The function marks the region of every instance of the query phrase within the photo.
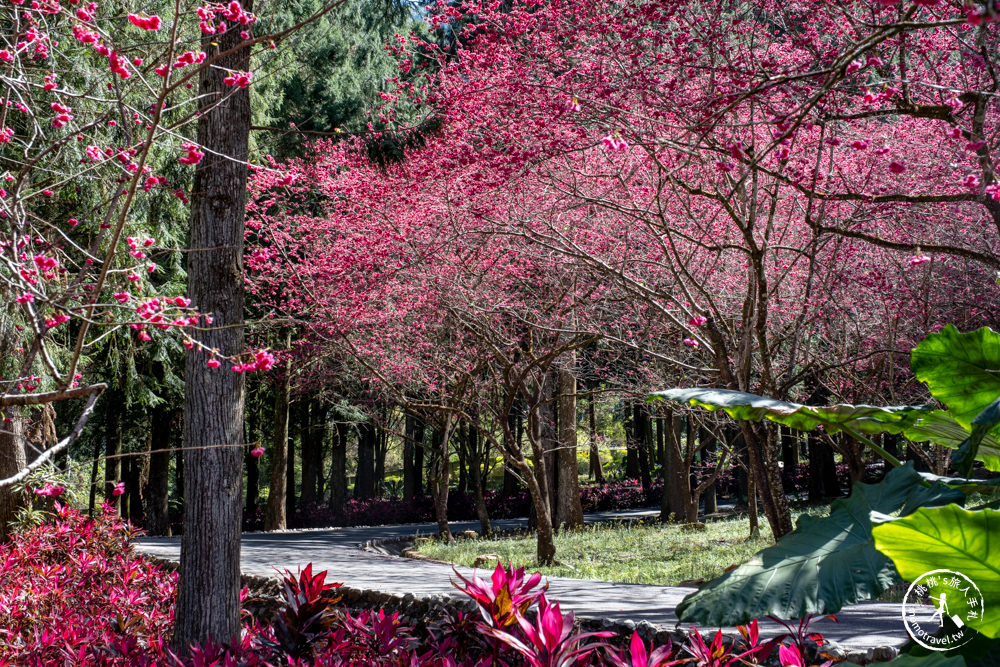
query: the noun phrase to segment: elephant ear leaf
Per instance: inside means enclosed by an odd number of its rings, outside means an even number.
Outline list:
[[[942,507],[922,508],[905,517],[888,521],[874,527],[872,532],[877,549],[892,559],[901,576],[910,582],[933,570],[951,570],[965,575],[977,586],[986,603],[984,607],[970,607],[963,598],[955,600],[949,604],[950,613],[959,614],[964,624],[991,638],[1000,638],[1000,607],[994,602],[1000,599],[1000,562],[997,558],[995,540],[1000,534],[1000,511],[989,509],[969,511],[954,504]]]
[[[928,409],[915,406],[898,406],[882,407],[866,405],[837,404],[830,406],[809,406],[734,390],[713,388],[677,388],[653,393],[649,397],[649,401],[668,400],[698,406],[711,411],[723,410],[733,419],[755,421],[770,420],[797,430],[809,431],[821,426],[829,433],[834,433],[847,429],[867,433],[877,433],[885,431],[900,432],[904,426],[915,422],[918,414],[929,413]]]
[[[964,500],[964,493],[935,482],[928,486],[909,463],[893,469],[877,484],[856,484],[851,496],[834,502],[829,516],[820,518],[801,516],[796,529],[743,565],[710,582],[685,598],[676,610],[679,620],[700,625],[729,626],[747,623],[752,619],[771,615],[783,618],[799,618],[809,614],[826,614],[838,612],[844,605],[872,598],[900,580],[891,560],[877,551],[871,532],[871,512],[905,516],[921,506],[933,506]]]
[[[987,327],[962,334],[951,324],[937,333],[929,334],[911,352],[911,367],[917,379],[926,383],[932,396],[947,406],[950,413],[958,423],[968,430],[972,430],[974,420],[1000,396],[1000,334]]]

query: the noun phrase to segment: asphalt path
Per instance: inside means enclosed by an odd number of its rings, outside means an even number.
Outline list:
[[[242,538],[241,561],[243,573],[274,578],[286,569],[294,571],[312,562],[314,571],[329,570],[329,578],[351,588],[403,595],[409,593],[419,598],[444,595],[461,596],[451,585],[449,579],[454,576],[450,565],[396,556],[365,549],[365,545],[415,536],[437,534],[436,525],[428,523],[391,526],[350,527],[244,534]],[[642,621],[670,628],[678,625],[674,608],[694,588],[616,583],[548,576],[550,597],[581,618]],[[818,621],[814,629],[849,650],[858,651],[880,646],[901,647],[908,639],[901,619],[901,606],[896,603],[869,602],[847,606],[837,614],[838,623],[826,620]],[[176,562],[179,558],[180,537],[144,537],[137,546],[141,552]],[[655,513],[648,510],[587,514],[587,523],[639,517]],[[526,519],[493,521],[494,528],[500,530],[524,528]],[[453,532],[479,529],[477,521],[450,523]],[[768,621],[761,625],[765,635],[778,629]],[[466,577],[472,570],[459,568]]]

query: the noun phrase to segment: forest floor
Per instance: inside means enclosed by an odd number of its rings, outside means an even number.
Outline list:
[[[363,549],[364,545],[381,540],[398,540],[437,532],[434,524],[410,524],[398,526],[354,527],[243,534],[241,553],[242,570],[247,574],[274,578],[286,568],[293,572],[311,562],[315,570],[329,570],[329,578],[356,589],[427,598],[431,596],[460,596],[449,581],[454,577],[451,565],[394,556]],[[564,609],[574,611],[580,618],[641,621],[672,628],[678,623],[673,609],[694,588],[616,583],[564,577],[548,577],[551,598],[560,601]],[[826,637],[849,649],[865,649],[882,646],[900,647],[907,641],[898,603],[875,603],[852,604],[838,613],[839,623],[824,622],[820,630]],[[138,547],[141,552],[176,562],[179,558],[180,537],[146,537],[139,541]],[[634,510],[626,512],[589,514],[589,522],[608,521],[618,518],[654,515],[655,511]],[[497,530],[516,530],[526,526],[525,518],[495,521]],[[478,529],[478,522],[455,522],[450,526],[455,533]],[[762,629],[775,634],[778,629],[765,620]],[[472,571],[464,567],[459,570],[466,576]],[[621,546],[608,544],[608,550]]]

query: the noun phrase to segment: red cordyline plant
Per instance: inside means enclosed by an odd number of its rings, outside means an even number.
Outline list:
[[[517,623],[518,614],[522,614],[544,595],[547,584],[536,590],[541,582],[541,575],[537,573],[526,577],[524,568],[503,567],[499,560],[488,584],[474,573],[471,579],[467,579],[455,570],[456,575],[464,585],[460,585],[452,581],[453,585],[476,602],[485,624],[491,628],[504,629]]]
[[[719,632],[708,645],[696,631],[683,645],[648,646],[636,632],[620,649],[612,645],[614,632],[577,633],[574,616],[547,599],[538,575],[525,576],[524,569],[498,566],[489,584],[475,576],[459,588],[477,603],[483,620],[449,612],[425,634],[418,633],[395,612],[336,610],[338,584],[327,582],[325,571],[314,572],[310,564],[296,574],[286,571],[278,612],[271,622],[251,621],[238,639],[228,643],[211,642],[195,647],[183,660],[170,651],[176,577],[133,552],[132,541],[138,532],[115,515],[109,505],[94,519],[57,502],[50,522],[14,535],[12,542],[0,548],[0,665],[107,665],[137,667],[248,667],[369,665],[379,667],[582,667],[589,664],[616,667],[669,667],[686,662],[705,667],[729,667],[738,663],[750,664],[766,657],[781,638],[759,644],[756,622],[740,629],[744,639],[728,640]],[[780,659],[784,667],[804,667],[803,653],[794,643],[781,647]],[[807,638],[822,641],[814,633]]]

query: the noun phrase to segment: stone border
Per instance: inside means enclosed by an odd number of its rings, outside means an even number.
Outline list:
[[[352,612],[383,609],[388,612],[398,612],[403,623],[419,630],[446,612],[456,610],[477,613],[475,602],[458,594],[417,597],[410,593],[400,594],[341,586],[330,592],[331,596],[341,596],[340,604]],[[622,644],[626,644],[634,631],[646,641],[658,646],[670,643],[683,643],[690,633],[680,628],[672,630],[643,621],[600,619],[576,617],[577,626],[584,632],[614,632]],[[255,618],[268,618],[278,611],[282,584],[280,577],[268,577],[243,573],[240,580],[250,593],[244,608]],[[825,640],[822,651],[829,656],[835,656],[837,663],[850,663],[861,666],[893,660],[898,654],[897,648],[886,646],[870,648],[866,651],[847,651],[831,640]],[[143,555],[146,559],[171,572],[178,570],[179,562],[154,556]],[[780,667],[776,650],[763,664],[768,667]],[[823,662],[815,655],[807,656],[807,665]],[[375,546],[404,540],[374,540]],[[418,559],[431,561],[425,557]]]

